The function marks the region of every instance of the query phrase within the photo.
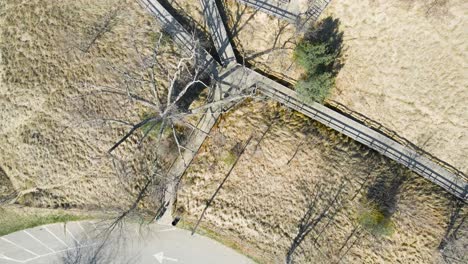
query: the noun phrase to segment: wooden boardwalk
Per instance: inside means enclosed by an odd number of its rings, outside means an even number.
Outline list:
[[[215,94],[215,98],[223,98],[223,94],[232,87],[240,90],[255,87],[263,94],[337,131],[346,135],[407,167],[428,180],[440,186],[455,196],[468,202],[468,184],[466,178],[448,171],[443,167],[412,149],[399,143],[388,137],[338,112],[318,103],[305,103],[298,98],[296,92],[280,84],[273,80],[239,64],[235,65],[231,66],[219,73],[215,67],[210,68],[215,79],[221,80],[218,86],[219,90]],[[203,142],[218,116],[219,107],[210,108],[198,126],[201,129],[190,136],[188,148],[192,151],[187,151],[175,161],[171,175],[176,178],[182,175]],[[159,21],[163,24],[163,28],[174,37],[176,42],[189,49],[193,49],[190,36],[180,23],[155,0],[145,0],[148,4],[147,9],[154,14]],[[210,65],[215,65],[211,56],[205,50],[206,61],[210,61]],[[175,192],[175,185],[172,190],[168,190],[171,194]]]
[[[332,0],[315,0],[305,13],[305,20],[308,21],[313,22],[317,21],[319,17],[331,1]]]
[[[278,4],[276,5],[268,2],[272,2],[273,1],[263,0],[235,0],[258,10],[274,16],[281,19],[285,20],[293,24],[296,24],[299,28],[304,29],[307,24],[316,22],[325,9],[332,0],[316,0],[304,11],[296,13],[285,9]]]
[[[269,1],[265,0],[235,0],[249,6],[253,8],[261,11],[276,17],[287,21],[290,23],[295,24],[300,20],[300,16],[297,14],[291,12],[273,4],[269,3]]]
[[[172,163],[167,174],[169,178],[169,183],[166,187],[165,198],[166,210],[159,222],[171,225],[172,219],[172,206],[175,200],[175,196],[178,182],[183,174],[190,164],[218,118],[221,106],[207,109],[201,117],[195,128],[189,135],[186,140],[185,149],[181,150],[181,154]],[[216,72],[216,60],[205,50],[201,47],[194,46],[193,36],[176,20],[177,19],[156,0],[139,0],[140,4],[159,21],[164,31],[170,35],[174,39],[175,43],[181,47],[183,52],[185,51],[187,55],[192,54],[193,50],[197,49],[199,63],[202,63],[208,73]],[[213,100],[222,99],[222,92],[219,88],[214,91]]]
[[[159,21],[163,30],[173,38],[175,43],[181,47],[183,52],[190,56],[195,49],[197,56],[197,61],[206,68],[209,68],[215,65],[216,60],[204,49],[199,44],[194,35],[188,32],[177,19],[156,0],[139,0],[140,5],[142,6]]]
[[[231,63],[236,63],[236,60],[233,48],[231,44],[222,18],[220,14],[215,0],[200,0],[203,7],[203,11],[206,22],[210,30],[215,47],[219,55],[221,60],[221,64],[225,67]]]
[[[282,85],[275,81],[241,65],[238,65],[238,70],[231,73],[242,78],[244,87],[254,86],[261,93],[329,127],[377,151],[383,155],[403,165],[432,182],[440,186],[450,193],[463,200],[468,202],[468,182],[463,178],[445,169],[438,164],[413,150],[376,131],[321,104],[315,103],[306,103],[299,99],[296,92]]]

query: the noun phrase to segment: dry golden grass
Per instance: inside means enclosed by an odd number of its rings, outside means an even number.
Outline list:
[[[346,0],[344,1],[332,1],[325,14],[340,19],[344,37],[345,52],[346,60],[343,68],[337,77],[337,86],[331,99],[340,102],[353,110],[381,123],[435,156],[452,165],[466,174],[468,173],[468,120],[467,95],[468,77],[466,63],[468,59],[466,36],[468,4],[464,0],[438,1],[413,1],[401,0],[397,1],[373,0],[358,1]]]
[[[223,117],[204,145],[186,174],[178,198],[177,206],[189,221],[194,221],[200,214],[207,201],[224,177],[229,167],[222,155],[239,143],[244,144],[252,134],[253,139],[240,159],[232,174],[205,215],[203,226],[218,233],[229,241],[235,241],[243,251],[264,263],[283,263],[285,254],[296,232],[299,220],[306,210],[306,202],[316,186],[322,186],[323,192],[319,199],[319,207],[331,198],[341,184],[347,183],[340,200],[343,207],[327,228],[325,219],[318,225],[316,230],[325,230],[318,240],[318,246],[314,246],[311,241],[319,232],[312,232],[297,257],[298,263],[328,263],[339,260],[347,248],[339,249],[358,222],[367,203],[369,189],[379,187],[379,182],[384,182],[401,177],[404,181],[398,189],[391,219],[394,233],[387,237],[375,238],[367,233],[343,258],[342,263],[435,263],[441,258],[436,249],[441,240],[448,221],[450,196],[440,188],[369,149],[302,116],[270,103],[252,102],[245,105]],[[258,141],[271,122],[272,126],[261,142]],[[299,145],[300,149],[294,159],[290,161]],[[380,193],[391,192],[382,187]]]
[[[407,1],[366,0],[362,1],[347,0],[343,1],[332,1],[321,17],[331,16],[341,22],[340,30],[344,32],[343,52],[344,66],[336,78],[336,87],[329,101],[338,101],[352,110],[380,123],[440,159],[448,163],[467,174],[468,146],[467,92],[468,78],[466,67],[467,56],[466,31],[468,24],[465,18],[468,8],[466,1],[460,0],[446,1]],[[231,0],[227,0],[229,23],[232,32],[238,19],[243,28],[234,39],[237,47],[249,63],[266,72],[292,82],[300,77],[302,72],[292,61],[292,49],[300,36],[291,25],[287,26],[275,18]],[[253,56],[273,47],[278,32],[284,25],[284,29],[278,40],[278,47],[284,44],[286,49],[268,53],[258,57]],[[298,0],[299,5],[304,1]]]
[[[223,2],[227,8],[226,13],[228,19],[227,23],[234,37],[233,41],[236,48],[246,62],[259,69],[286,81],[293,82],[299,78],[303,71],[293,62],[292,57],[295,46],[302,36],[293,25],[246,6],[236,1],[231,0],[227,0]]]
[[[17,192],[37,187],[48,189],[26,195],[20,202],[28,205],[44,207],[117,207],[128,203],[128,191],[132,192],[138,182],[123,187],[106,152],[129,128],[112,122],[104,124],[92,120],[98,118],[111,118],[135,121],[142,115],[142,109],[124,98],[114,95],[105,94],[87,95],[92,92],[91,85],[112,86],[121,84],[121,76],[112,67],[125,71],[134,68],[138,57],[135,46],[144,54],[151,52],[159,28],[154,19],[134,1],[127,0],[29,1],[2,0],[0,51],[2,60],[2,76],[0,86],[0,118],[2,122],[0,129],[0,165],[8,176]],[[102,26],[105,17],[118,8],[118,15],[111,22],[109,31],[99,36],[86,53],[82,51],[91,43],[95,36],[96,28]],[[122,155],[132,157],[133,149],[130,143],[123,147]],[[163,89],[166,77],[157,76]],[[130,168],[137,171],[136,157]],[[169,44],[173,52],[178,52]],[[145,158],[150,161],[151,156]]]

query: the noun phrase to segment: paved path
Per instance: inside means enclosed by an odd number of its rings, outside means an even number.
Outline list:
[[[205,237],[197,235],[192,236],[188,231],[175,228],[170,226],[155,224],[144,226],[140,226],[136,224],[126,224],[121,232],[115,232],[109,236],[97,257],[97,263],[110,263],[114,264],[132,263],[155,264],[159,263],[176,264],[217,264],[222,263],[231,264],[254,263],[254,262],[231,249],[219,243]],[[80,262],[67,262],[78,264],[88,264],[103,241],[103,235],[102,231],[108,223],[89,222],[83,221],[46,225],[13,233],[0,238],[0,264],[14,264],[21,263],[40,264],[67,263],[65,259],[73,259],[77,256],[81,257]]]
[[[234,52],[224,24],[215,0],[200,0],[203,7],[203,11],[206,22],[210,30],[214,44],[221,59],[222,66],[226,66],[231,63],[236,63],[236,60]]]

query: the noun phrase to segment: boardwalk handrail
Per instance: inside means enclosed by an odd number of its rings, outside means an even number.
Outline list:
[[[215,61],[211,54],[202,47],[195,44],[194,38],[193,34],[190,34],[180,22],[165,8],[156,0],[139,0],[138,2],[154,16],[162,25],[164,31],[170,35],[179,46],[181,46],[183,53],[190,54],[196,49],[197,58],[203,62],[204,68],[208,68],[211,63],[212,65]]]
[[[427,179],[443,188],[452,194],[466,202],[468,199],[468,184],[465,180],[450,172],[431,160],[422,155],[413,149],[403,145],[379,132],[372,129],[338,112],[323,105],[315,103],[310,104],[306,103],[298,98],[296,92],[250,69],[245,68],[259,87],[259,91],[285,105],[302,113],[319,122],[344,134],[394,160],[402,164]],[[186,36],[190,36],[179,22],[161,5],[155,0],[145,0],[149,5],[145,6],[150,12],[158,14],[156,17],[163,25],[165,29],[183,45],[187,47],[187,43],[192,43],[192,39],[188,40]],[[213,58],[202,48],[200,49],[206,54],[205,58],[212,64]],[[189,44],[192,48],[194,48],[192,44]]]
[[[332,0],[315,0],[312,6],[311,6],[306,10],[305,14],[306,18],[305,20],[308,21],[310,17],[314,19],[310,22],[315,22],[331,1]]]
[[[382,124],[363,115],[350,109],[344,105],[335,101],[331,101],[326,103],[332,108],[348,116],[358,122],[390,138],[404,146],[414,149],[414,150],[432,161],[450,172],[458,177],[468,181],[468,176],[448,163],[436,157],[424,150],[419,147],[407,139],[399,135],[396,131],[389,129]]]
[[[223,66],[227,66],[228,64],[236,61],[235,54],[225,27],[217,6],[215,0],[200,0],[201,4],[203,7],[203,12],[205,16],[205,20],[211,32],[213,41],[217,50]]]
[[[376,138],[371,136],[360,130],[343,122],[312,106],[294,97],[274,88],[267,84],[259,80],[258,85],[259,91],[267,96],[280,102],[318,121],[323,124],[336,130],[374,149],[384,155],[402,164],[427,179],[435,183],[459,198],[466,201],[468,198],[468,186],[466,182],[457,178],[451,180],[426,164],[431,161],[421,156],[414,156],[408,153],[403,152]],[[395,141],[394,144],[401,145]]]
[[[256,9],[261,10],[269,14],[288,21],[292,23],[296,23],[299,19],[299,15],[286,10],[279,7],[271,4],[264,0],[236,0],[243,3]]]

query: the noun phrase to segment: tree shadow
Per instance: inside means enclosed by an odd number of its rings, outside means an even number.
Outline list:
[[[211,80],[209,76],[200,76],[200,80],[203,84],[198,82],[191,85],[187,90],[183,96],[177,101],[177,106],[181,112],[187,112],[191,104],[195,101],[199,99],[202,92],[206,90],[207,88],[205,85],[209,86],[212,85]],[[174,87],[174,91],[173,98],[177,97],[182,91],[188,83],[193,80],[186,80],[176,81]]]
[[[3,169],[4,168],[0,167],[0,206],[7,203],[15,198],[17,194],[13,186],[11,181],[6,173]]]
[[[468,236],[467,238],[468,230],[467,220],[468,215],[466,211],[465,204],[463,201],[452,196],[448,206],[449,208],[449,213],[447,221],[447,226],[443,237],[440,242],[438,246],[438,250],[440,251],[443,258],[447,263],[458,262],[453,260],[460,260],[460,264],[461,263],[468,260],[468,256],[465,255],[466,245],[468,245]]]
[[[381,173],[377,177],[375,181],[369,185],[366,196],[367,200],[373,204],[380,213],[387,219],[391,217],[396,210],[398,201],[398,196],[404,183],[409,179],[407,174],[408,170],[402,166],[393,162],[394,161],[389,161],[390,165],[389,169]]]
[[[306,31],[303,41],[308,43],[317,45],[320,44],[326,44],[326,53],[334,56],[335,58],[334,62],[326,66],[320,71],[325,72],[329,72],[336,76],[341,68],[345,65],[342,57],[343,49],[343,32],[339,28],[341,23],[339,19],[329,16],[319,22]]]
[[[77,238],[74,244],[70,245],[67,250],[62,253],[60,259],[62,264],[93,264],[106,263],[123,264],[140,263],[140,254],[131,255],[125,250],[132,244],[128,233],[122,229],[119,229],[114,232],[106,233],[107,230],[96,231],[97,234],[86,235],[84,236],[90,238]]]
[[[312,246],[324,256],[324,257],[329,258],[329,256],[320,250],[321,245],[318,241],[323,233],[330,225],[334,221],[337,214],[341,209],[343,200],[346,193],[346,183],[344,182],[338,186],[326,186],[325,184],[319,183],[311,186],[305,181],[301,179],[300,191],[302,192],[306,202],[306,207],[304,213],[299,220],[297,227],[297,234],[291,239],[291,243],[285,257],[285,263],[290,264],[295,263],[294,259],[298,253],[303,254],[306,252],[302,245],[306,238],[311,239]]]

